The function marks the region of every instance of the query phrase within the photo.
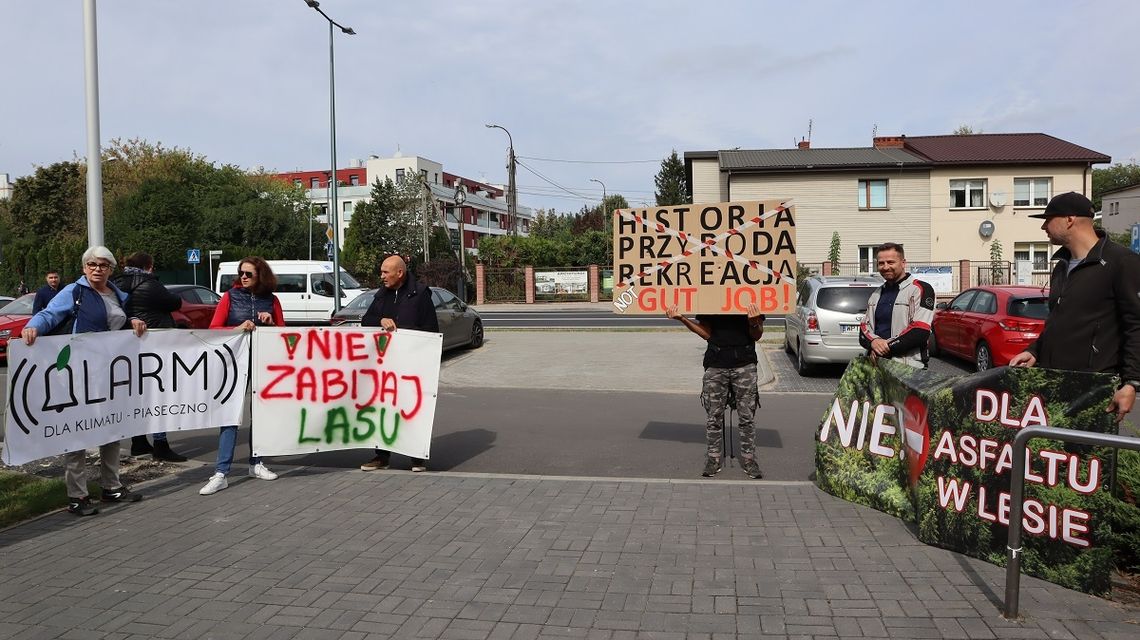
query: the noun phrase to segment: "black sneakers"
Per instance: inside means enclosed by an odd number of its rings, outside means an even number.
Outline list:
[[[719,458],[710,457],[707,458],[702,475],[704,477],[712,477],[721,471],[721,464]]]
[[[131,437],[132,439],[130,454],[132,457],[136,457],[151,454],[153,450],[153,448],[145,435]]]
[[[741,458],[741,462],[740,462],[742,470],[752,479],[761,479],[763,476],[762,472],[755,458]]]
[[[68,512],[78,516],[89,516],[98,514],[99,510],[93,506],[89,497],[81,498],[69,498]]]
[[[124,486],[113,490],[103,489],[101,499],[104,502],[122,502],[133,503],[142,500],[142,495],[132,492]]]
[[[153,446],[152,459],[157,460],[171,462],[186,462],[188,458],[173,451],[170,446],[167,440],[156,440]]]

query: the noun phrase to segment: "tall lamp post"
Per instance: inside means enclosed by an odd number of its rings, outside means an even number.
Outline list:
[[[488,128],[495,128],[503,130],[508,136],[509,144],[508,169],[508,185],[507,202],[508,216],[511,226],[509,230],[510,235],[516,235],[517,217],[516,163],[515,155],[513,147],[513,139],[509,131],[505,128],[496,124],[484,124]]]
[[[317,0],[305,0],[306,4],[318,12],[328,22],[329,28],[330,123],[330,138],[331,172],[330,183],[331,198],[329,216],[333,233],[333,280],[334,314],[341,309],[341,296],[339,258],[339,218],[337,208],[337,188],[336,169],[337,165],[336,144],[335,98],[334,51],[334,26],[347,35],[357,35],[352,28],[343,26],[333,20],[321,10]]]
[[[602,188],[602,193],[601,212],[603,216],[603,231],[612,227],[612,221],[606,211],[606,188],[604,183],[600,180],[591,178],[590,181],[598,183]],[[612,238],[611,242],[607,243],[607,258],[610,258],[610,253],[612,250]],[[608,260],[612,263],[612,259]]]
[[[466,304],[465,279],[466,274],[465,267],[464,226],[464,214],[462,210],[463,204],[465,203],[466,195],[461,185],[457,180],[454,194],[455,210],[457,221],[459,240],[458,254],[459,262],[459,279],[457,291],[461,300]]]

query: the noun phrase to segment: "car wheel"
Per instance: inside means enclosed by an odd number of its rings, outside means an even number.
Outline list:
[[[984,371],[993,367],[992,354],[988,345],[984,340],[978,343],[975,352],[976,371]]]
[[[480,348],[484,342],[484,333],[481,321],[477,319],[473,323],[472,331],[470,341],[471,348]]]
[[[805,377],[810,375],[811,370],[811,366],[805,361],[802,343],[797,343],[796,356],[796,369],[798,374]]]
[[[937,342],[936,336],[933,330],[931,330],[928,342],[928,352],[930,356],[936,356],[940,354],[940,349]]]

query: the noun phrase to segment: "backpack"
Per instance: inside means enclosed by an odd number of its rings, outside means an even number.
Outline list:
[[[45,334],[47,335],[71,335],[74,331],[74,327],[81,304],[82,296],[82,288],[78,285],[73,286],[73,304],[71,312],[68,317],[53,329]]]

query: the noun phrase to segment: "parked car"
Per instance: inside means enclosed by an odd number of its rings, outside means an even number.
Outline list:
[[[813,364],[845,363],[865,352],[859,343],[859,328],[864,318],[869,297],[884,282],[880,276],[811,276],[798,283],[797,310],[785,318],[785,351],[796,356],[797,371],[801,375],[809,375]]]
[[[0,307],[0,361],[6,363],[8,342],[10,338],[18,338],[32,315],[32,310],[35,294],[29,293],[13,300]]]
[[[483,346],[484,332],[482,320],[478,313],[445,288],[430,287],[431,294],[440,328],[443,335],[443,350],[465,346],[476,348]],[[374,299],[378,289],[371,289],[360,295],[338,312],[332,315],[330,322],[333,326],[358,326],[362,317]]]
[[[11,302],[16,298],[9,296],[0,296],[0,308]]]
[[[172,284],[165,287],[170,291],[183,299],[182,307],[172,313],[176,326],[180,328],[208,329],[217,306],[221,298],[218,294],[203,286],[187,284]]]
[[[1011,358],[1037,339],[1043,329],[1048,312],[1048,289],[1028,286],[984,286],[965,290],[949,303],[939,303],[934,317],[929,345],[932,355],[943,352],[974,362],[978,371],[1008,364]]]

